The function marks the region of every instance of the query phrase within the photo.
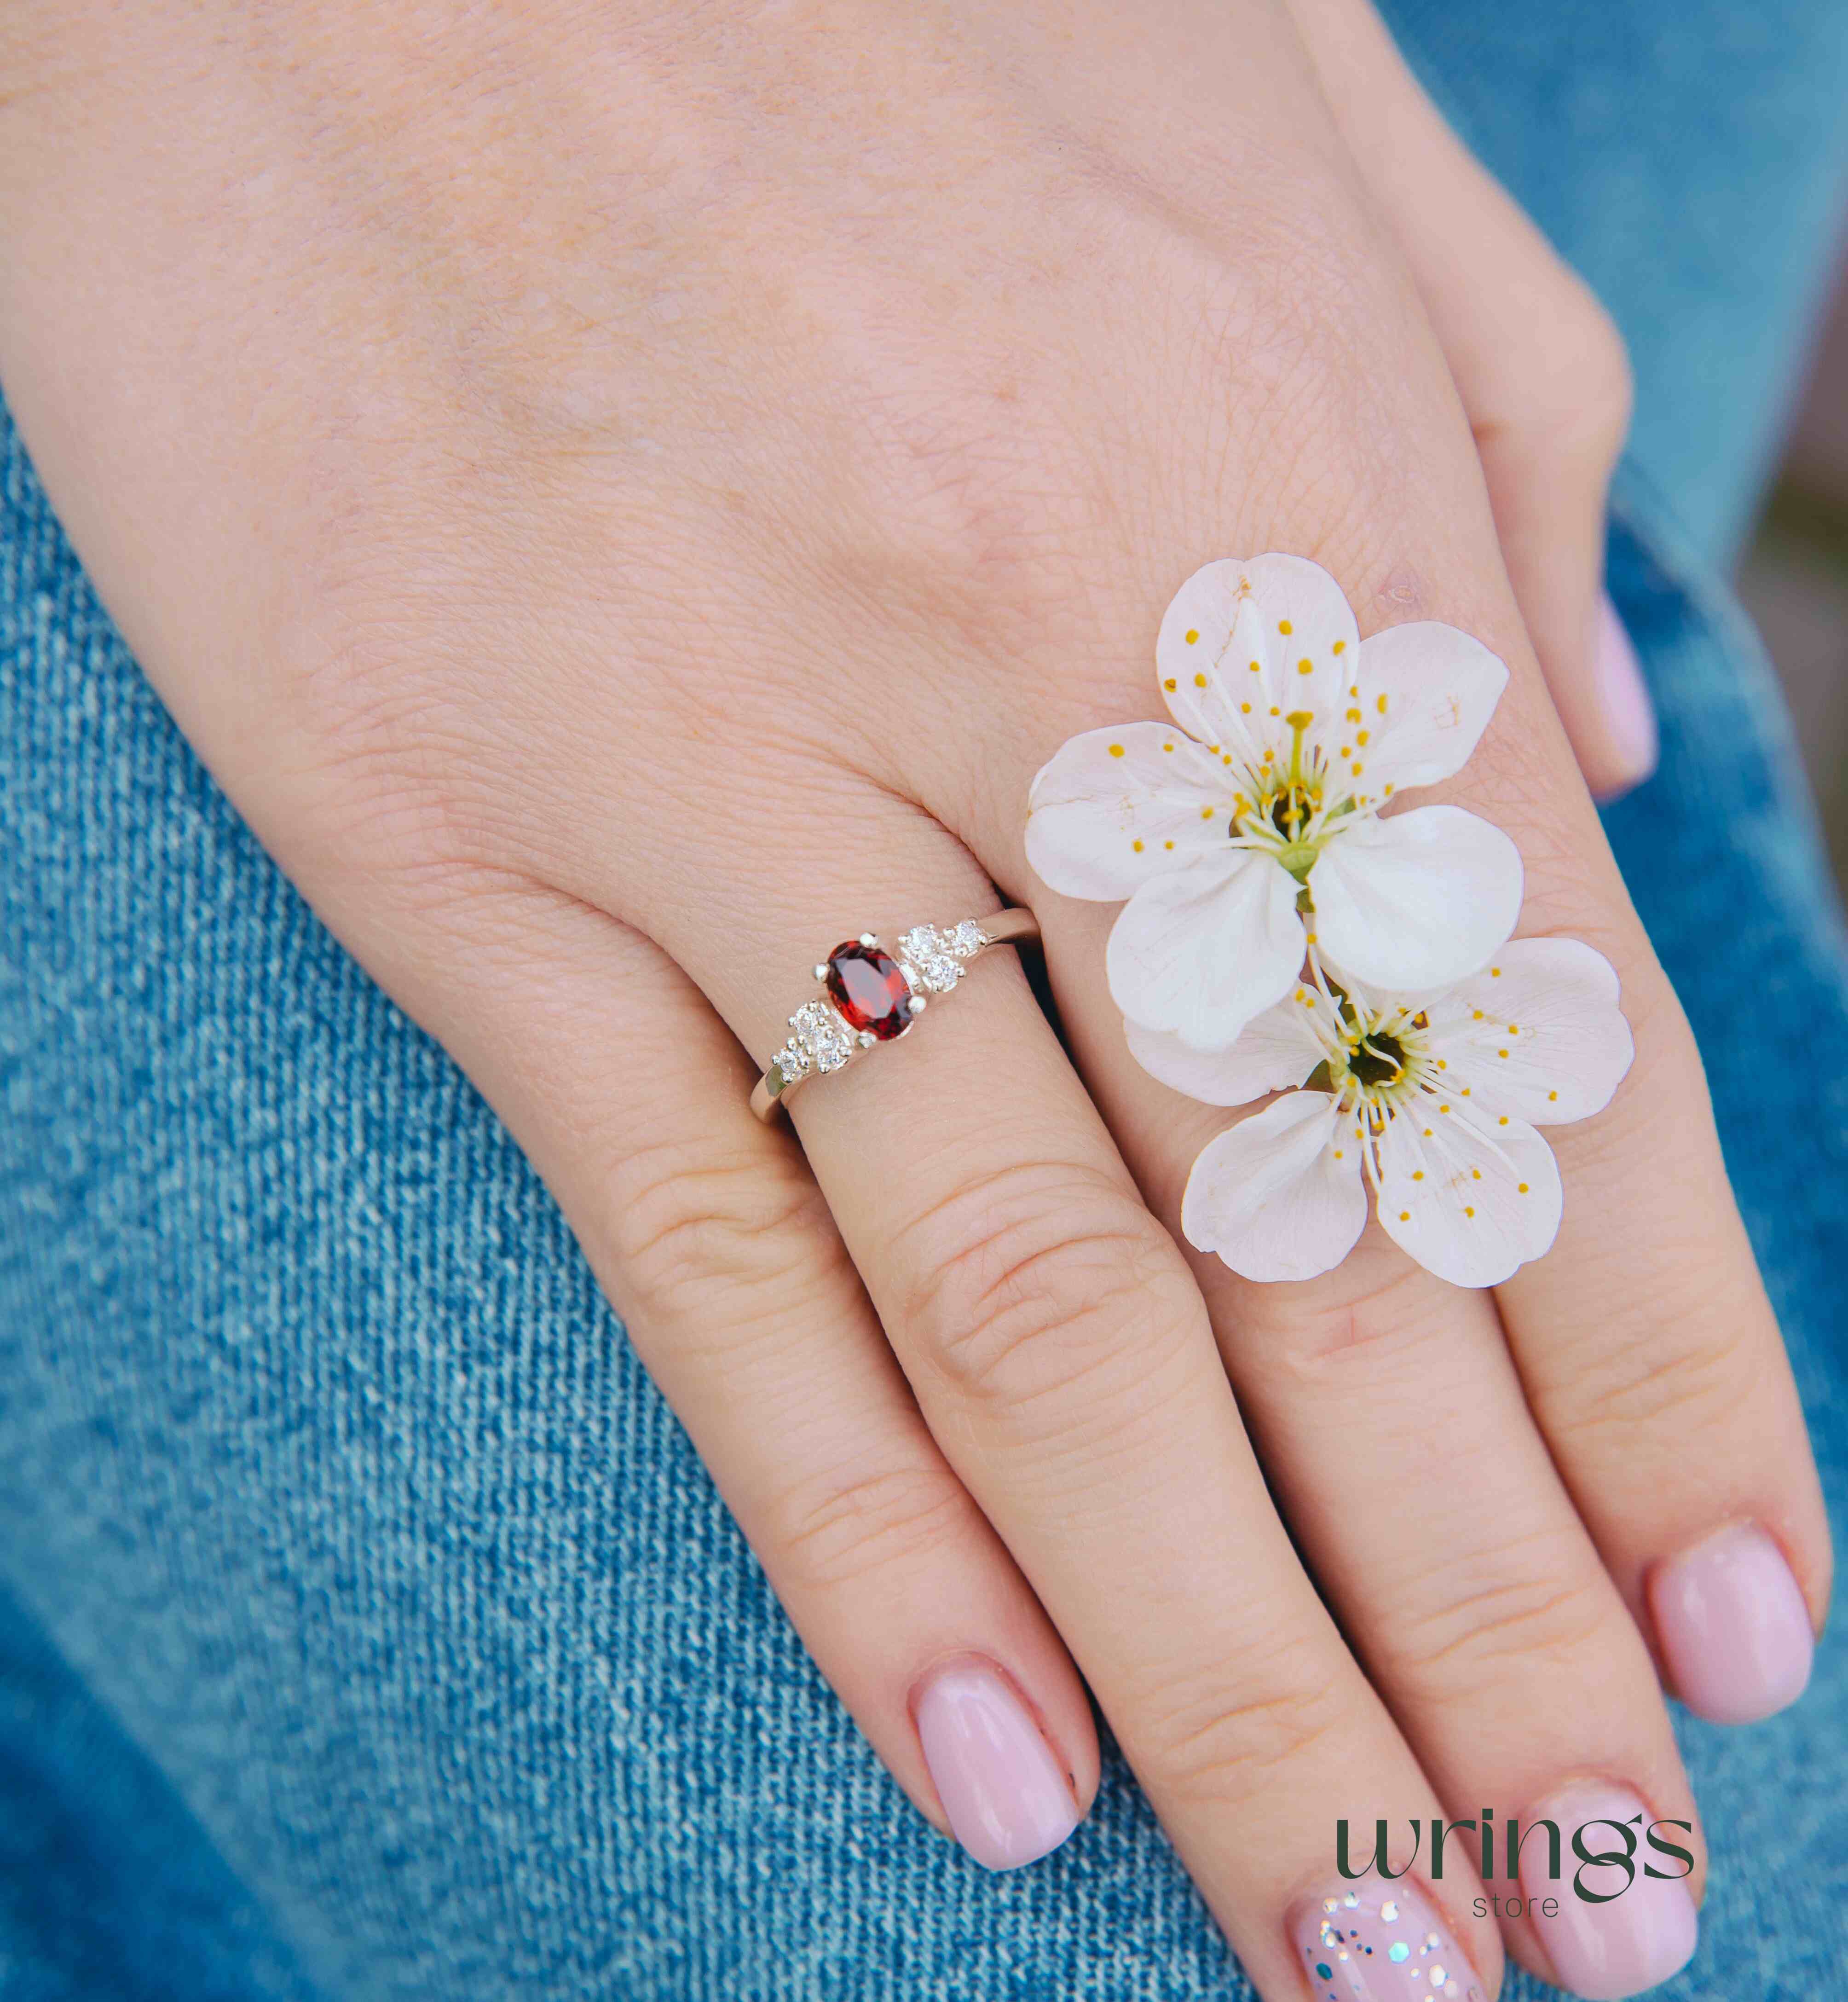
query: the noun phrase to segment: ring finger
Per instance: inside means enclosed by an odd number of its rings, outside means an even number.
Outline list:
[[[1257,1983],[1279,2002],[1300,1994],[1299,1969],[1347,1927],[1375,1928],[1383,1954],[1396,1925],[1467,1995],[1459,1951],[1490,1993],[1498,1958],[1493,1930],[1461,1910],[1475,1885],[1453,1864],[1440,1908],[1428,1885],[1367,1903],[1334,1869],[1335,1823],[1428,1817],[1436,1808],[1429,1786],[1302,1572],[1243,1435],[1198,1291],[1173,1241],[1150,1216],[1008,954],[980,963],[915,1037],[811,1084],[790,1106],[811,1163],[936,1440],[1006,1543],[1075,1655],[1168,1829]],[[690,926],[684,943],[704,985],[755,1050],[768,1057],[801,989],[777,971],[866,921],[980,912],[992,901],[978,869],[938,830],[934,862],[908,871],[923,909],[891,910],[889,882],[853,879],[825,857],[783,881],[827,888],[811,897],[741,895],[722,952]],[[856,851],[887,859],[932,846],[915,823],[901,818]]]

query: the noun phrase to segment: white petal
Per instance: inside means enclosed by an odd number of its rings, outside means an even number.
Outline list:
[[[1139,722],[1083,734],[1068,741],[1037,775],[1030,796],[1025,848],[1030,866],[1048,886],[1068,895],[1098,900],[1127,898],[1142,882],[1205,850],[1222,850],[1226,844],[1229,793],[1220,763],[1169,724]]]
[[[1240,567],[1259,607],[1272,663],[1274,699],[1285,712],[1306,709],[1319,719],[1331,722],[1341,717],[1349,699],[1349,685],[1356,682],[1360,644],[1354,616],[1338,584],[1327,572],[1307,559],[1274,553],[1250,559]]]
[[[1250,1020],[1228,1048],[1215,1051],[1195,1050],[1172,1033],[1150,1030],[1131,1020],[1124,1024],[1128,1047],[1138,1064],[1160,1082],[1203,1103],[1226,1106],[1243,1105],[1275,1090],[1302,1085],[1327,1055],[1310,1024],[1309,1008],[1327,1008],[1312,989],[1299,985],[1288,997]]]
[[[1255,1017],[1292,990],[1301,968],[1305,946],[1294,879],[1267,855],[1222,845],[1219,851],[1144,883],[1118,916],[1107,944],[1107,968],[1111,997],[1124,1016],[1150,1028],[1173,1031],[1197,1048],[1224,1048]]]
[[[1348,1254],[1365,1227],[1367,1205],[1360,1149],[1330,1094],[1294,1091],[1210,1142],[1194,1163],[1182,1203],[1183,1233],[1196,1248],[1215,1254],[1247,1279],[1265,1281],[1306,1279],[1334,1268]]]
[[[1255,762],[1271,739],[1263,727],[1274,700],[1263,620],[1238,562],[1227,559],[1205,566],[1184,584],[1164,614],[1156,647],[1157,673],[1170,712],[1187,734],[1243,762]]]
[[[1501,661],[1480,642],[1457,629],[1433,622],[1418,622],[1387,629],[1362,643],[1359,705],[1365,741],[1356,741],[1356,759],[1364,769],[1358,790],[1376,800],[1400,790],[1431,785],[1458,772],[1472,754],[1507,684],[1508,671]]]
[[[1523,877],[1518,850],[1501,829],[1454,806],[1434,805],[1386,818],[1363,817],[1330,836],[1307,879],[1315,908],[1312,925],[1321,957],[1331,968],[1370,987],[1400,994],[1417,994],[1450,985],[1484,966],[1509,935],[1520,910]]]
[[[1191,733],[1254,762],[1266,747],[1287,752],[1292,733],[1281,718],[1298,710],[1331,721],[1342,714],[1359,656],[1358,627],[1337,583],[1324,570],[1305,559],[1279,553],[1209,563],[1183,584],[1164,617],[1157,646],[1158,673],[1171,711]]]
[[[1562,1195],[1557,1164],[1546,1141],[1523,1120],[1483,1120],[1459,1104],[1426,1097],[1397,1113],[1383,1137],[1378,1210],[1382,1225],[1408,1254],[1438,1277],[1461,1286],[1484,1287],[1502,1283],[1522,1264],[1542,1255],[1554,1241],[1561,1215]]]
[[[1452,1071],[1470,1081],[1477,1109],[1514,1114],[1537,1125],[1587,1118],[1603,1108],[1629,1069],[1634,1050],[1629,1027],[1620,1009],[1618,978],[1608,961],[1585,943],[1566,937],[1512,940],[1495,954],[1489,966],[1429,1003],[1430,1042]]]

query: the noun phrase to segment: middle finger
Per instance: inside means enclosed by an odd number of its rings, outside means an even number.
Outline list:
[[[1641,1877],[1632,1892],[1602,1907],[1563,1900],[1567,1918],[1592,1936],[1560,1937],[1560,1920],[1504,1916],[1504,1932],[1518,1958],[1585,1993],[1588,1955],[1595,1952],[1620,1993],[1650,1984],[1693,1951],[1702,1866],[1696,1812],[1648,1651],[1533,1423],[1491,1294],[1445,1285],[1410,1263],[1374,1224],[1341,1267],[1313,1281],[1256,1285],[1205,1254],[1193,1259],[1233,1383],[1286,1519],[1354,1646],[1452,1813],[1469,1821],[1456,1840],[1480,1843],[1486,1822],[1494,1826],[1493,1891],[1522,1896],[1506,1864],[1505,1823],[1557,1821],[1564,1833],[1622,1801],[1620,1819],[1682,1820],[1689,1829],[1661,1831],[1696,1857],[1688,1884]],[[1121,1036],[1079,1027],[1074,1038],[1084,1071],[1159,1216],[1178,1219],[1186,1161],[1226,1124],[1226,1115],[1165,1093],[1135,1066]],[[1097,925],[1091,914],[1052,910],[1053,929]]]
[[[1641,1822],[1694,1816],[1649,1655],[1556,1472],[1522,1393],[1491,1297],[1411,1267],[1375,1226],[1334,1272],[1369,1214],[1358,1139],[1327,1129],[1334,1097],[1296,1090],[1260,1115],[1269,1151],[1259,1167],[1256,1139],[1215,1147],[1223,1195],[1212,1242],[1240,1238],[1239,1265],[1270,1283],[1236,1280],[1215,1259],[1198,1266],[1232,1376],[1306,1553],[1421,1760],[1456,1813],[1536,1818],[1593,1782]],[[1175,1229],[1211,1176],[1191,1164],[1235,1104],[1309,1081],[1322,1041],[1308,1031],[1318,995],[1296,981],[1306,943],[1295,879],[1260,848],[1249,802],[1275,795],[1287,815],[1306,730],[1330,724],[1313,769],[1332,783],[1429,785],[1444,757],[1460,763],[1505,677],[1480,647],[1430,626],[1362,644],[1334,583],[1311,564],[1277,556],[1217,566],[1184,584],[1162,626],[1161,675],[1173,721],[1111,724],[1069,742],[1035,790],[1027,857],[1065,896],[1040,897],[1055,986],[1082,1070],[1156,1211]],[[1416,1153],[1392,1209],[1411,1230],[1457,1236],[1426,1255],[1494,1280],[1499,1254],[1559,1200],[1552,1158],[1536,1140],[1488,1141],[1478,1163],[1456,1153],[1479,1127],[1463,1081],[1387,1136]],[[1598,1908],[1595,1942],[1512,1929],[1522,1957],[1582,1986],[1592,1958],[1658,1979],[1693,1950],[1695,1907],[1679,1882],[1645,1878],[1641,1894]],[[1324,823],[1381,848],[1436,826],[1456,873],[1512,848],[1496,828],[1441,805],[1397,818]],[[1518,909],[1518,867],[1494,927],[1476,938],[1449,913],[1429,948],[1463,961],[1446,978],[1372,976],[1387,986],[1445,988],[1504,940]],[[1332,946],[1341,911],[1317,861],[1310,931]],[[1339,941],[1410,965],[1396,925]],[[1019,834],[995,832],[990,859],[1004,878],[1018,870]],[[1124,994],[1170,1033],[1125,1032],[1117,999]],[[1407,639],[1451,698],[1410,677]],[[1480,894],[1449,901],[1468,919],[1490,908]],[[1259,989],[1268,951],[1286,993]],[[1248,881],[1274,906],[1254,923]],[[1090,898],[1130,898],[1113,922]]]

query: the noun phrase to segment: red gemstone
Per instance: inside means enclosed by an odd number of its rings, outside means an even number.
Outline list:
[[[828,957],[825,989],[836,1010],[853,1028],[884,1041],[899,1036],[911,1024],[913,1012],[912,995],[896,961],[884,950],[851,940],[836,947]]]

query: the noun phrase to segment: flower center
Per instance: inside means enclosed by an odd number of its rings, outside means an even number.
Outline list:
[[[1397,1080],[1406,1069],[1406,1052],[1400,1040],[1390,1034],[1376,1032],[1364,1039],[1348,1058],[1348,1066],[1351,1076],[1369,1092],[1375,1086],[1389,1084]]]
[[[1357,1114],[1373,1132],[1381,1132],[1403,1104],[1426,1088],[1431,1064],[1423,1033],[1429,1025],[1424,1011],[1412,1014],[1402,1006],[1376,1011],[1361,1006],[1337,983],[1330,983],[1328,992],[1336,1007],[1335,1034],[1328,1058],[1326,1088],[1351,1102]]]
[[[1322,846],[1320,825],[1324,795],[1320,754],[1312,750],[1306,756],[1305,738],[1315,719],[1310,711],[1295,711],[1284,719],[1293,733],[1288,766],[1279,770],[1269,752],[1265,762],[1249,773],[1254,795],[1239,794],[1227,829],[1231,838],[1269,849],[1281,866],[1302,881],[1308,876]]]

